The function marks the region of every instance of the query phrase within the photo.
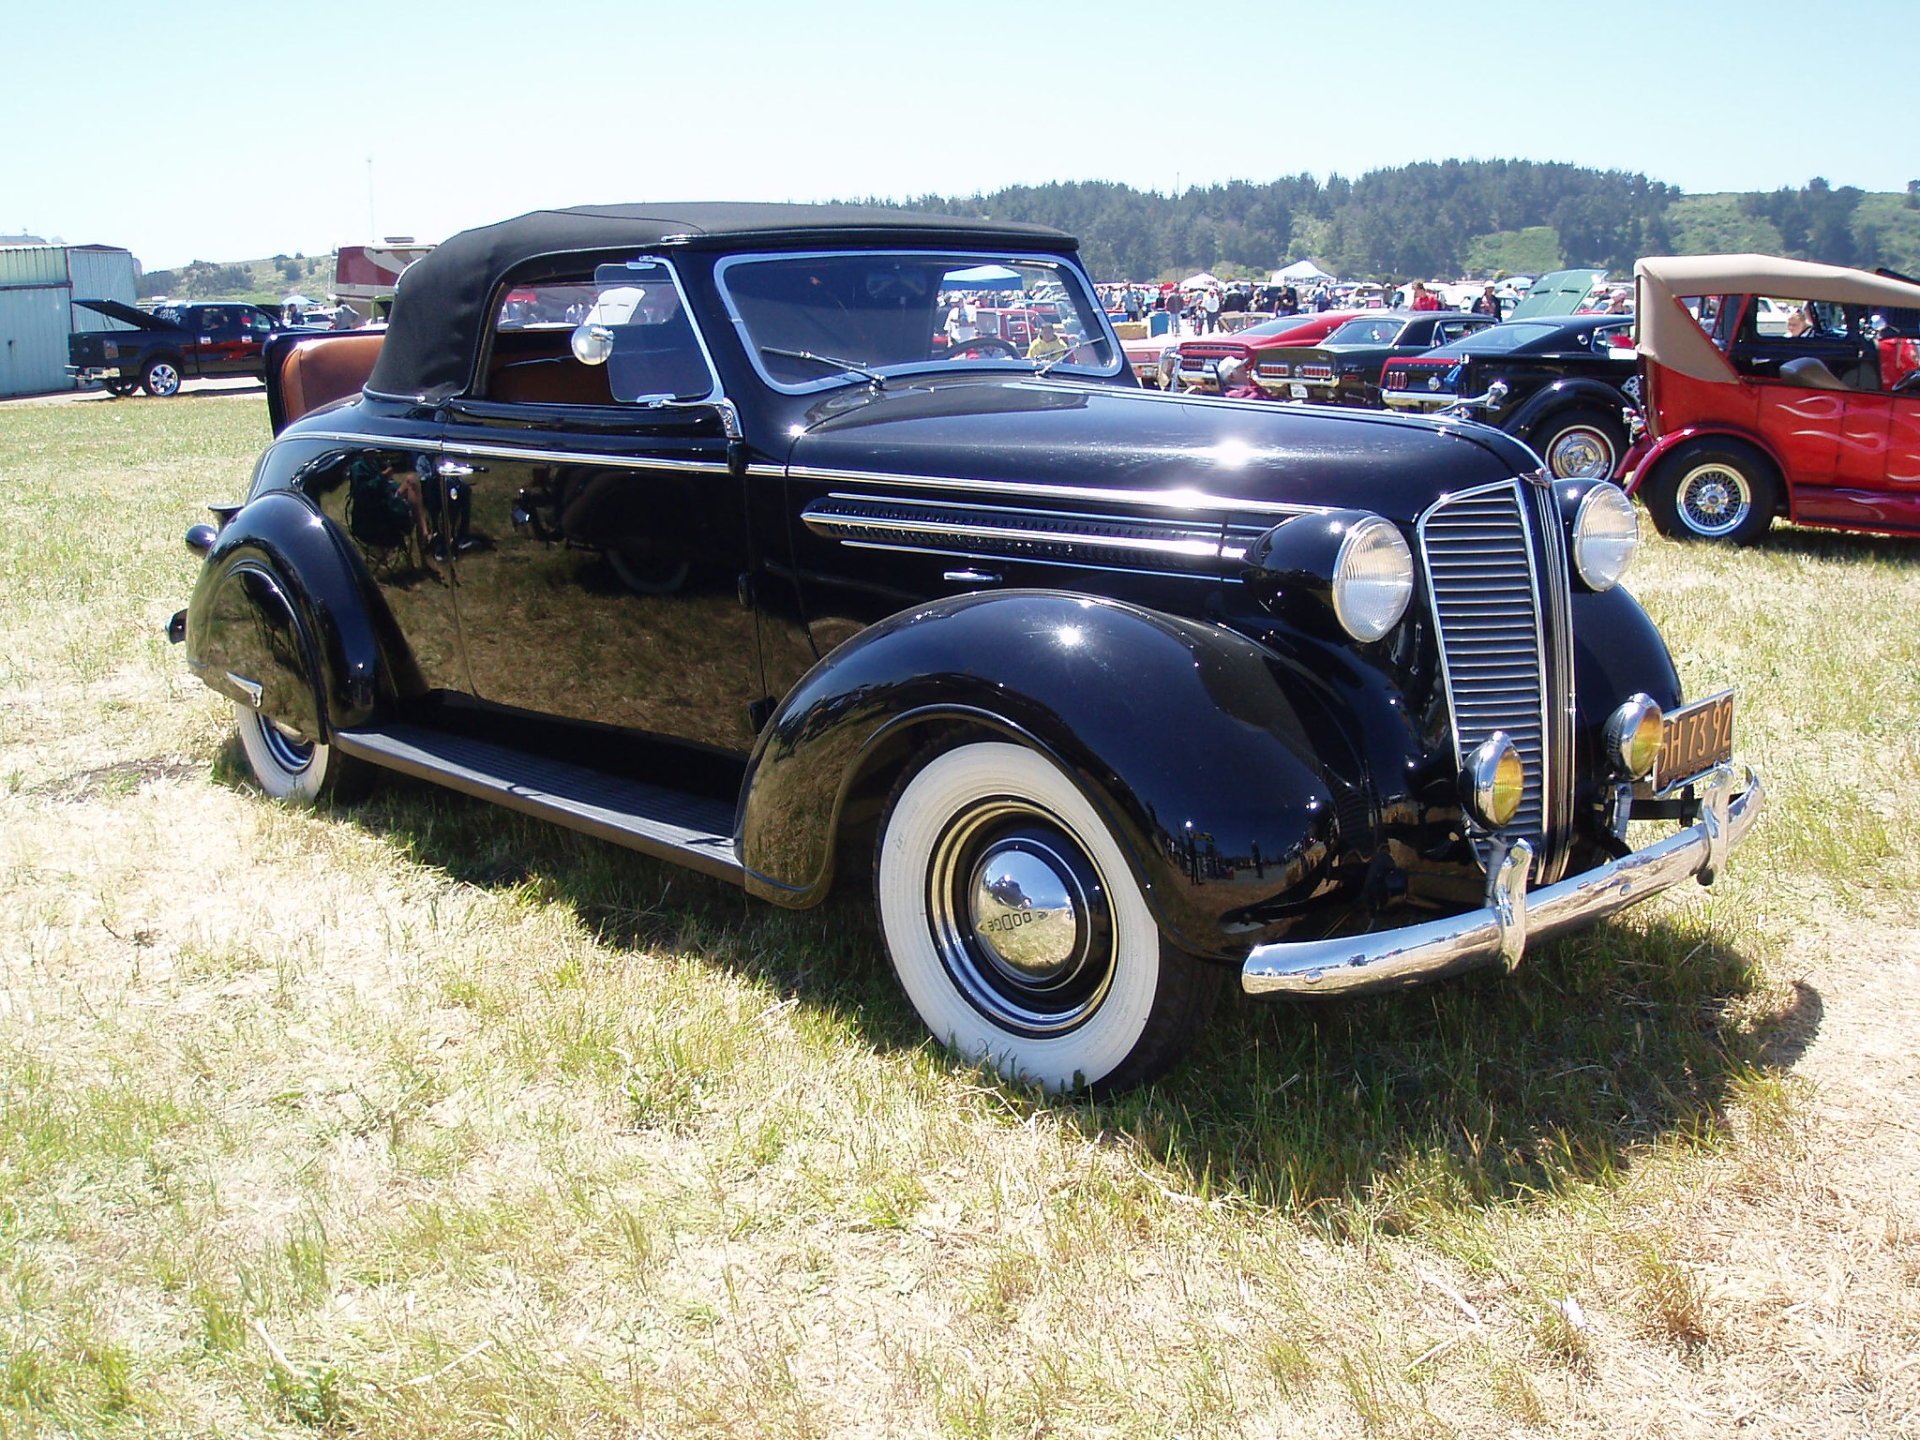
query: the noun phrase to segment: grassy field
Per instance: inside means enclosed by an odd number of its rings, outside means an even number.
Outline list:
[[[1920,1431],[1920,991],[1913,888],[1920,877],[1920,545],[1779,530],[1754,553],[1650,545],[1631,583],[1667,631],[1690,691],[1741,686],[1741,750],[1769,779],[1772,807],[1724,878],[1537,953],[1514,978],[1306,1008],[1229,1005],[1196,1055],[1153,1089],[1107,1104],[1055,1102],[957,1066],[927,1045],[891,982],[862,894],[799,916],[754,905],[721,885],[416,784],[392,783],[358,809],[307,814],[266,803],[242,777],[223,703],[188,679],[159,627],[188,594],[194,567],[178,538],[206,501],[239,496],[267,427],[258,396],[0,407],[0,1435],[457,1436],[1895,1436]]]

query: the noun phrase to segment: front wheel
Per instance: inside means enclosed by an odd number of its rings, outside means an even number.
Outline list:
[[[1596,409],[1578,408],[1552,418],[1542,427],[1537,449],[1549,474],[1556,479],[1584,478],[1611,479],[1626,447],[1626,430],[1619,421]]]
[[[178,393],[181,383],[181,374],[176,364],[170,360],[156,359],[148,363],[143,372],[140,384],[149,395],[158,398],[170,397]]]
[[[896,788],[879,838],[875,885],[883,933],[899,981],[929,1032],[965,1057],[1056,1092],[1087,1085],[1108,1092],[1144,1083],[1182,1055],[1212,1009],[1223,972],[1166,945],[1119,845],[1092,805],[1060,770],[1036,752],[1009,743],[969,743],[937,754]]]
[[[1729,541],[1740,546],[1756,543],[1768,530],[1777,507],[1778,482],[1767,460],[1737,445],[1701,439],[1678,447],[1660,462],[1644,491],[1649,511],[1661,532],[1673,538]]]
[[[371,769],[365,762],[318,742],[297,738],[244,702],[235,702],[237,730],[251,771],[263,791],[272,798],[300,805],[311,805],[324,798],[346,803],[364,794],[372,779]]]

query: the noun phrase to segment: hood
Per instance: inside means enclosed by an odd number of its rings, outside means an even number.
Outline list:
[[[1521,443],[1485,427],[1393,415],[1166,394],[1118,386],[1045,380],[946,383],[862,398],[818,418],[795,442],[788,462],[797,470],[901,477],[903,484],[932,479],[1057,488],[1062,503],[1073,504],[1084,491],[1088,503],[1110,507],[1190,495],[1195,511],[1232,511],[1238,501],[1366,509],[1408,523],[1444,492],[1535,469],[1538,463]]]
[[[72,304],[124,323],[137,329],[153,331],[174,330],[178,327],[125,303],[108,299],[72,299]]]
[[[1541,277],[1508,316],[1507,320],[1570,315],[1576,312],[1595,284],[1605,276],[1606,270],[1586,268],[1552,272]]]

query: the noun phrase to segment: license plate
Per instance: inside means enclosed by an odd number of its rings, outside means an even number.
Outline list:
[[[1727,690],[1680,708],[1664,717],[1662,747],[1651,778],[1652,788],[1658,792],[1696,777],[1717,764],[1731,759],[1734,721],[1734,690]]]
[[[1309,398],[1309,390],[1306,385],[1299,383],[1293,383],[1288,386],[1290,398],[1303,400]]]

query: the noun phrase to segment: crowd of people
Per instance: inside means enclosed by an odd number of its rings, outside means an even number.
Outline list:
[[[1401,287],[1345,286],[1328,281],[1313,285],[1232,283],[1183,287],[1171,285],[1111,284],[1097,287],[1109,313],[1133,321],[1146,320],[1158,312],[1168,315],[1171,335],[1205,335],[1227,327],[1222,316],[1247,312],[1276,317],[1346,308],[1405,308],[1417,311],[1456,309],[1503,318],[1519,298],[1510,291],[1500,292],[1492,281],[1484,282],[1479,293],[1468,300],[1453,286],[1457,299],[1452,301],[1435,285],[1417,279]],[[1582,309],[1584,313],[1632,313],[1632,290],[1617,286],[1596,293]]]

